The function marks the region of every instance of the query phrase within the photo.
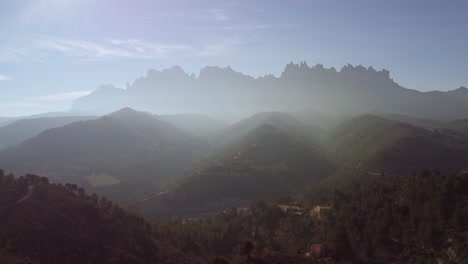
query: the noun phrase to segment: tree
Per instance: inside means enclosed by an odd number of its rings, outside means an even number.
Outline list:
[[[242,254],[247,256],[247,257],[250,261],[251,257],[250,255],[254,248],[254,246],[252,242],[248,240],[244,243],[242,250]]]

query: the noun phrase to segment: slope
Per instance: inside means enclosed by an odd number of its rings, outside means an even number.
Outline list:
[[[289,114],[278,112],[260,112],[242,120],[232,125],[214,137],[214,144],[220,146],[225,146],[236,143],[260,126],[265,125],[271,125],[296,138],[312,145],[317,145],[319,139],[321,135],[322,131],[318,126],[308,125],[298,120]]]
[[[392,121],[373,115],[363,115],[343,122],[329,131],[323,141],[323,146],[327,149],[330,160],[334,161],[339,168],[328,180],[321,184],[331,190],[338,186],[343,187],[348,186],[350,182],[358,179],[367,180],[382,174],[392,174],[409,173],[424,170],[437,170],[447,173],[458,173],[468,164],[468,137],[453,131],[418,127],[405,123]]]
[[[227,127],[227,124],[224,122],[204,114],[174,114],[170,115],[158,115],[154,117],[160,120],[165,121],[182,130],[195,136],[202,138],[208,138],[218,133]]]
[[[16,121],[13,123],[3,127],[0,127],[0,148],[5,147],[9,147],[14,146],[26,140],[35,136],[48,129],[62,126],[78,121],[83,121],[97,118],[96,117],[86,116],[65,116],[63,117],[35,118],[36,119],[24,119]]]
[[[249,134],[239,142],[228,147],[216,154],[207,162],[203,165],[192,170],[183,178],[179,179],[173,186],[161,193],[136,204],[140,213],[149,217],[165,217],[175,214],[195,214],[212,212],[227,207],[245,204],[257,199],[272,199],[295,194],[306,187],[326,177],[333,169],[332,165],[316,150],[279,129],[270,125],[262,125]]]
[[[457,120],[450,122],[444,126],[445,128],[453,130],[468,136],[468,119],[459,119],[461,120]]]
[[[48,130],[18,146],[0,152],[0,162],[7,170],[22,174],[31,173],[48,175],[55,181],[76,183],[119,201],[132,197],[137,197],[181,173],[197,162],[210,151],[210,147],[205,143],[179,130],[167,123],[156,119],[150,114],[126,108],[98,119],[73,123],[63,127]]]
[[[33,175],[28,175],[16,178],[11,175],[5,175],[0,169],[0,223],[2,227],[0,234],[0,258],[3,263],[187,263],[200,262],[195,258],[187,255],[172,245],[167,238],[152,236],[152,226],[139,216],[129,214],[105,198],[92,195],[85,194],[83,189],[71,184],[62,185],[50,184],[47,178]],[[29,198],[19,201],[29,187],[33,186],[33,190]]]

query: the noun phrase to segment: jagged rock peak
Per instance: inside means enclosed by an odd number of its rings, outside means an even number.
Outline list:
[[[147,74],[147,78],[155,77],[163,75],[169,76],[167,75],[174,76],[188,76],[188,74],[178,65],[176,65],[170,68],[164,69],[161,71],[160,71],[153,69],[148,70]]]
[[[199,79],[204,79],[215,78],[215,79],[231,77],[247,77],[247,76],[240,72],[233,70],[229,65],[225,67],[213,66],[207,66],[205,67],[200,70]],[[251,78],[253,77],[248,76],[249,77]]]

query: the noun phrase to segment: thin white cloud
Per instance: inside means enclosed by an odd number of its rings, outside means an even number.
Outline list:
[[[158,59],[172,57],[215,56],[218,56],[233,47],[226,46],[221,49],[218,48],[218,43],[225,41],[222,39],[199,43],[187,44],[170,44],[140,39],[124,39],[106,38],[98,40],[88,40],[61,38],[43,36],[38,38],[32,38],[27,40],[16,40],[23,44],[14,45],[14,43],[2,46],[0,43],[0,63],[42,62],[52,57],[57,56],[71,59],[75,61],[104,61],[124,59]],[[210,47],[217,47],[211,50]]]
[[[10,80],[13,79],[9,76],[4,75],[0,74],[0,81],[3,81]]]
[[[36,97],[31,100],[38,101],[67,101],[74,100],[80,97],[90,94],[93,91],[75,91],[71,92],[61,93],[47,95]]]
[[[30,62],[34,62],[39,61],[46,55],[43,50],[37,48],[36,43],[36,39],[32,38],[11,39],[9,43],[0,44],[0,63],[20,63],[26,61]]]
[[[99,41],[88,41],[68,39],[52,38],[38,40],[39,48],[60,54],[66,57],[71,57],[94,61],[99,60],[130,59],[152,59],[163,58],[171,56],[188,56],[201,54],[205,52],[202,48],[186,45],[172,45],[164,44],[137,39],[106,39]]]

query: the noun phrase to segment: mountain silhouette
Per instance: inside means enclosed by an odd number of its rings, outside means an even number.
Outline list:
[[[161,71],[149,70],[146,76],[138,78],[124,89],[114,87],[110,85],[105,85],[88,95],[77,99],[73,105],[73,111],[105,113],[127,106],[160,114],[187,113],[215,113],[221,111],[230,112],[245,116],[264,111],[278,111],[285,112],[300,111],[313,108],[325,114],[353,116],[372,112],[405,115],[422,118],[447,119],[459,119],[468,117],[468,89],[463,87],[447,92],[434,91],[422,92],[401,87],[390,76],[389,70],[378,71],[371,67],[355,66],[348,64],[338,71],[334,68],[325,68],[320,64],[310,67],[304,62],[297,64],[289,63],[279,77],[268,75],[256,78],[235,71],[229,67],[208,66],[201,69],[198,77],[186,73],[179,65]]]

